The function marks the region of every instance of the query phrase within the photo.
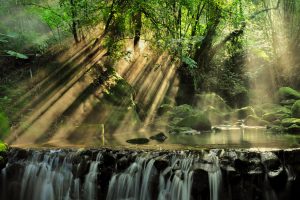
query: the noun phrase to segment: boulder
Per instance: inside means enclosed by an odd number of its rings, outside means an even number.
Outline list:
[[[245,107],[238,109],[234,112],[234,114],[236,117],[236,118],[240,119],[244,119],[248,116],[250,115],[255,116],[256,116],[256,114],[254,108],[252,106],[249,106]]]
[[[160,141],[158,142],[162,142],[166,140],[167,138],[167,136],[162,132],[159,133],[155,135],[150,137],[150,139]]]
[[[145,144],[149,143],[149,139],[145,138],[134,138],[136,139],[131,139],[126,141],[127,143],[134,144]]]
[[[263,115],[262,118],[264,120],[269,122],[273,122],[277,120],[281,120],[290,116],[286,114],[274,113],[267,113]]]
[[[263,152],[265,153],[261,153],[261,161],[265,168],[265,170],[267,173],[270,184],[274,189],[278,190],[282,190],[284,189],[287,182],[287,174],[277,155],[272,152]]]
[[[192,106],[185,104],[182,105],[174,107],[172,111],[171,110],[171,114],[170,117],[173,118],[182,118],[195,114],[195,110],[192,107]]]
[[[281,87],[278,91],[278,95],[279,101],[287,100],[291,100],[292,99],[296,100],[300,99],[300,93],[297,91],[289,87]]]
[[[190,116],[188,116],[184,118],[176,124],[179,127],[187,127],[191,128],[195,130],[202,131],[210,131],[211,129],[211,123],[207,117],[203,114],[198,113],[198,114]]]
[[[293,105],[291,109],[292,113],[292,117],[299,118],[300,118],[300,100],[299,100],[297,101],[296,101]]]
[[[162,157],[159,157],[155,159],[154,165],[158,171],[162,171],[166,169],[170,164],[168,160]]]

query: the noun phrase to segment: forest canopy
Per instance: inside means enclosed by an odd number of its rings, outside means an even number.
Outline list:
[[[133,38],[135,45],[141,39],[149,42],[158,50],[164,51],[166,50],[182,63],[181,70],[183,78],[191,80],[188,84],[196,93],[205,90],[217,92],[230,101],[234,100],[243,104],[247,103],[249,86],[259,72],[271,68],[274,73],[273,81],[276,87],[291,84],[297,88],[300,88],[300,83],[297,72],[299,68],[296,54],[299,50],[300,38],[299,34],[300,14],[299,0],[205,0],[65,0],[46,1],[34,0],[24,0],[20,1],[8,0],[1,0],[0,15],[0,41],[1,57],[7,59],[11,58],[24,59],[42,54],[54,44],[62,43],[66,38],[72,37],[75,44],[85,40],[92,35],[95,41],[103,38],[110,54],[117,57],[124,54],[120,52],[125,39]],[[249,70],[249,65],[256,65]]]

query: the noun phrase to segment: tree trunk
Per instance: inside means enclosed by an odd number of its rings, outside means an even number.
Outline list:
[[[140,39],[142,26],[142,13],[140,10],[138,13],[133,16],[134,28],[134,45],[135,47],[138,43]]]
[[[71,24],[72,29],[71,31],[73,35],[74,39],[76,43],[79,43],[80,41],[78,33],[78,20],[76,19],[77,17],[77,13],[76,6],[74,0],[70,0],[71,9],[72,21],[72,26]]]

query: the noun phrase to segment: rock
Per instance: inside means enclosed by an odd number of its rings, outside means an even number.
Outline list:
[[[117,169],[118,171],[122,171],[128,168],[130,164],[129,160],[128,159],[126,156],[124,156],[118,160],[117,163]]]
[[[198,168],[199,169],[195,169],[193,173],[192,193],[193,200],[194,199],[209,199],[209,183],[208,172],[202,169]]]
[[[149,139],[145,138],[134,138],[136,139],[131,139],[126,141],[127,143],[134,144],[145,144],[149,143]]]
[[[199,112],[199,114],[186,117],[177,123],[176,125],[180,127],[187,127],[200,131],[210,131],[211,129],[211,123],[207,117],[203,114],[200,114]]]
[[[273,122],[277,120],[281,120],[290,116],[286,114],[274,113],[267,113],[263,115],[262,118],[264,120],[268,122]]]
[[[173,135],[178,134],[193,135],[201,134],[201,132],[188,127],[180,127],[172,126],[169,132],[169,133]]]
[[[292,117],[299,118],[300,118],[300,100],[299,100],[297,101],[296,101],[293,105],[291,109],[292,113]]]
[[[150,139],[160,141],[158,142],[162,142],[166,140],[167,138],[167,136],[162,132],[159,133],[155,135],[150,137]]]
[[[297,91],[289,87],[281,87],[278,91],[278,95],[279,101],[287,100],[291,100],[292,99],[296,100],[300,99],[300,93]]]
[[[277,156],[272,152],[263,152],[265,153],[261,153],[261,159],[262,163],[264,166],[268,176],[269,181],[272,187],[277,190],[282,190],[284,189],[287,182],[287,174],[282,165],[281,162]]]
[[[75,177],[82,179],[84,179],[85,175],[89,172],[90,163],[87,157],[81,156],[81,161],[77,167],[76,166],[76,170]]]
[[[156,158],[154,164],[154,165],[158,171],[162,171],[168,167],[169,165],[169,161],[167,159],[160,157],[161,158]]]
[[[244,119],[248,116],[250,115],[255,116],[256,116],[256,114],[254,108],[252,106],[248,106],[246,107],[245,107],[238,109],[231,113],[231,117],[234,118],[240,119]]]
[[[245,121],[245,124],[249,126],[265,126],[269,124],[269,122],[259,118],[259,117],[251,115],[247,117]]]
[[[7,161],[6,159],[1,156],[0,157],[0,171],[4,168],[5,168]]]
[[[192,107],[192,106],[185,104],[182,105],[174,107],[172,111],[171,110],[171,114],[170,117],[173,118],[182,118],[195,114],[195,112],[193,108]]]
[[[103,163],[105,166],[109,166],[114,167],[116,163],[116,160],[115,155],[110,152],[104,152],[102,155],[103,159]]]

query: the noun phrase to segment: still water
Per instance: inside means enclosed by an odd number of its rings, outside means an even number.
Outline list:
[[[90,147],[98,147],[131,148],[158,149],[187,149],[210,148],[284,148],[295,148],[300,147],[300,135],[280,134],[275,134],[270,132],[263,127],[255,127],[221,126],[216,126],[222,131],[207,133],[181,134],[170,134],[166,131],[161,130],[153,131],[146,130],[117,132],[113,134],[106,132],[99,126],[88,125],[77,129],[78,131],[67,140],[59,140],[51,141],[41,144],[43,146],[56,146],[60,147],[67,146],[73,147],[77,146]],[[125,141],[136,138],[148,138],[149,140],[148,144],[130,144]],[[149,139],[152,136],[160,132],[163,132],[167,138],[164,142],[157,142],[159,141]]]

